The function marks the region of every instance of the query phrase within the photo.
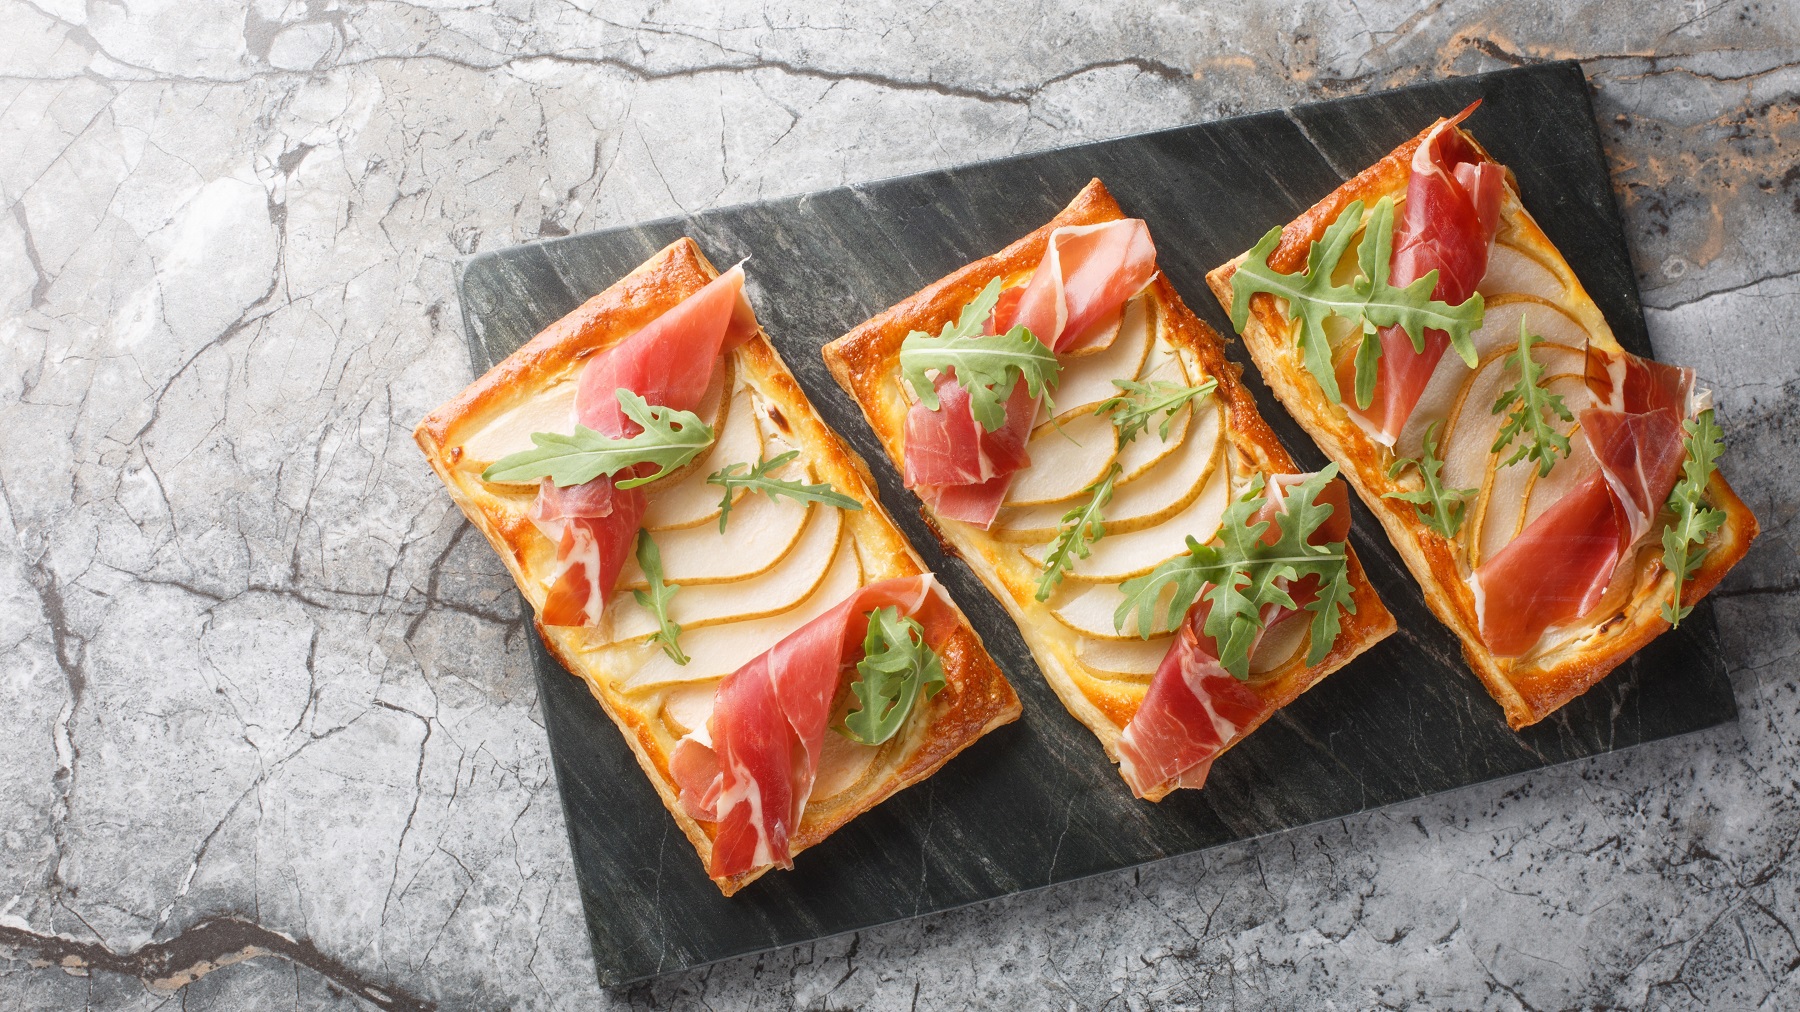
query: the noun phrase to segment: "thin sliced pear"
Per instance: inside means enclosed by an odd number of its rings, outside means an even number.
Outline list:
[[[1223,458],[1223,417],[1216,405],[1208,405],[1195,429],[1172,453],[1138,480],[1118,487],[1104,511],[1108,538],[1140,531],[1165,523],[1187,508],[1201,495],[1212,472]],[[998,540],[1017,542],[1046,542],[1055,537],[1067,504],[1001,509],[989,533]]]
[[[460,462],[463,466],[479,470],[509,454],[535,448],[530,436],[534,432],[571,433],[575,425],[574,403],[577,384],[572,377],[539,390],[489,421],[462,444],[463,454]]]
[[[679,686],[671,690],[665,698],[662,708],[664,721],[677,738],[705,726],[713,711],[718,685],[715,681]]]
[[[1192,414],[1190,405],[1178,410],[1170,422],[1169,434],[1166,440],[1160,434],[1162,419],[1158,418],[1134,440],[1122,447],[1117,459],[1123,469],[1116,486],[1124,486],[1136,480],[1178,448],[1189,430]],[[1154,341],[1137,378],[1144,383],[1164,382],[1185,386],[1191,382],[1191,373],[1180,356],[1159,339]]]
[[[1121,680],[1147,681],[1153,676],[1176,639],[1173,635],[1144,640],[1134,637],[1126,639],[1107,639],[1084,637],[1077,640],[1076,654],[1083,666],[1098,677]],[[1310,623],[1310,614],[1302,610],[1279,621],[1265,633],[1249,663],[1249,674],[1259,675],[1271,672],[1293,660],[1305,643]]]
[[[840,795],[862,782],[883,747],[857,743],[834,731],[828,730],[823,739],[817,775],[808,801],[809,805],[825,802]]]
[[[722,677],[735,671],[847,597],[862,584],[861,567],[847,542],[840,547],[825,580],[798,606],[772,616],[705,627],[680,635],[680,647],[690,658],[688,665],[676,665],[662,650],[639,650],[645,658],[643,664],[621,682],[628,692],[664,685],[705,681]]]
[[[1139,433],[1136,438],[1122,447],[1116,456],[1122,471],[1115,487],[1127,485],[1145,474],[1180,447],[1189,430],[1192,412],[1189,405],[1182,405],[1169,420],[1169,432],[1166,440],[1161,436],[1162,416],[1158,415],[1145,430]]]
[[[1116,535],[1110,534],[1092,543],[1090,556],[1077,562],[1064,579],[1082,582],[1118,582],[1147,573],[1160,563],[1186,551],[1186,537],[1191,536],[1203,544],[1217,532],[1229,498],[1228,466],[1213,467],[1200,492],[1186,507],[1162,523],[1143,529]],[[1035,544],[1021,550],[1026,558],[1041,568],[1049,549],[1049,544]]]
[[[1164,340],[1159,337],[1151,343],[1135,379],[1146,382],[1157,380],[1185,385],[1189,381],[1190,372],[1181,355]]]
[[[575,374],[537,391],[491,420],[461,445],[464,453],[459,466],[477,471],[511,453],[533,449],[535,445],[530,437],[533,432],[573,433],[576,423],[574,404],[578,383]],[[695,414],[717,431],[726,385],[733,381],[736,372],[728,355],[715,368]],[[682,469],[658,481],[678,482],[695,463],[691,462]],[[493,484],[529,486],[537,482],[507,482]]]
[[[1264,632],[1249,660],[1248,670],[1251,675],[1259,675],[1271,672],[1284,665],[1295,656],[1306,641],[1312,615],[1303,610],[1289,615],[1278,621]]]
[[[716,520],[721,510],[723,489],[706,481],[708,476],[731,463],[755,464],[763,458],[763,442],[753,405],[754,392],[747,386],[735,390],[713,446],[684,477],[676,481],[664,479],[645,487],[650,496],[642,527],[655,532],[695,527]],[[734,505],[747,491],[741,488],[734,491]]]
[[[1471,553],[1471,565],[1491,557],[1515,537],[1523,528],[1530,492],[1539,470],[1539,463],[1527,459],[1505,466],[1501,465],[1522,442],[1516,441],[1494,456],[1486,486],[1481,493],[1479,553]],[[1544,377],[1543,385],[1550,392],[1562,397],[1571,414],[1576,416],[1588,406],[1589,396],[1582,374],[1565,374]],[[1576,423],[1551,418],[1556,430],[1567,435]],[[1559,457],[1551,472],[1552,477],[1570,461]],[[1577,441],[1584,442],[1577,431],[1571,439],[1571,452]],[[1526,438],[1522,432],[1518,440]]]
[[[1528,526],[1582,481],[1600,468],[1578,424],[1571,435],[1571,455],[1565,460],[1560,461],[1548,476],[1537,478],[1531,485],[1523,523]]]
[[[1104,350],[1078,357],[1062,358],[1058,384],[1051,395],[1059,412],[1090,407],[1119,393],[1113,379],[1137,377],[1149,353],[1156,330],[1148,294],[1127,302],[1118,337]]]
[[[1486,358],[1492,351],[1516,344],[1519,339],[1521,318],[1525,319],[1527,328],[1546,343],[1584,350],[1589,339],[1588,332],[1576,321],[1550,302],[1530,295],[1498,295],[1485,303],[1481,327],[1470,335],[1479,361]],[[1446,358],[1455,355],[1452,351],[1446,353]]]
[[[743,496],[730,514],[727,531],[721,534],[716,523],[662,532],[654,538],[661,555],[665,581],[685,586],[739,582],[764,573],[781,561],[798,542],[813,505],[760,494]],[[647,585],[634,558],[626,563],[617,586],[639,589]],[[819,506],[834,511],[835,507]]]
[[[1490,251],[1486,273],[1477,286],[1477,291],[1487,298],[1505,294],[1528,294],[1553,302],[1559,301],[1566,296],[1562,282],[1553,271],[1525,252],[1504,244],[1495,244]]]
[[[1062,587],[1052,606],[1052,614],[1065,626],[1088,637],[1105,640],[1139,640],[1136,612],[1128,614],[1123,631],[1114,626],[1116,611],[1126,601],[1118,583],[1068,583]],[[1170,630],[1159,628],[1166,616],[1168,600],[1174,588],[1170,585],[1154,613],[1158,627],[1153,632],[1165,636]]]
[[[759,575],[741,581],[683,586],[669,602],[670,618],[685,631],[728,622],[776,614],[804,601],[825,577],[843,535],[842,511],[832,508],[813,509],[797,543],[779,563]],[[659,629],[654,613],[638,604],[633,595],[623,591],[609,600],[602,622],[595,630],[597,641],[609,643],[650,636]]]
[[[1544,343],[1534,344],[1534,359],[1555,372],[1568,368],[1566,355],[1584,355],[1588,334],[1578,323],[1553,306],[1533,296],[1506,294],[1496,296],[1486,304],[1482,326],[1470,336],[1478,357],[1478,370],[1491,360],[1501,359],[1516,350],[1522,316],[1534,335],[1544,338]],[[1396,455],[1419,459],[1424,435],[1431,423],[1459,411],[1467,412],[1473,402],[1462,394],[1465,386],[1471,384],[1472,371],[1452,349],[1441,358],[1394,446]],[[1483,410],[1492,405],[1493,396],[1485,398]]]
[[[1081,664],[1099,677],[1134,681],[1147,680],[1154,675],[1174,641],[1173,635],[1147,639],[1114,640],[1079,638],[1076,645],[1076,655]]]
[[[1439,455],[1446,463],[1441,475],[1447,486],[1453,488],[1481,488],[1486,480],[1490,450],[1506,413],[1495,415],[1491,409],[1503,389],[1517,381],[1517,371],[1506,366],[1506,360],[1516,349],[1516,343],[1497,349],[1487,357],[1459,391],[1445,417],[1446,423],[1440,435]],[[1544,370],[1544,375],[1577,372],[1584,368],[1584,353],[1561,345],[1533,344],[1533,358]],[[1569,405],[1572,412],[1585,402],[1585,398]]]
[[[1062,502],[1080,494],[1083,488],[1101,479],[1112,462],[1117,450],[1117,430],[1108,417],[1095,415],[1088,407],[1064,413],[1056,422],[1042,424],[1034,431],[1028,446],[1032,464],[1014,475],[1003,505],[1022,506]]]

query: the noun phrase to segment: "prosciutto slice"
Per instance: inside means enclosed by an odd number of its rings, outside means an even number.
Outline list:
[[[727,878],[770,865],[792,868],[792,843],[818,772],[821,748],[844,666],[859,660],[870,611],[890,606],[922,623],[926,644],[940,647],[956,625],[956,613],[931,575],[884,580],[863,587],[721,681],[705,734],[689,733],[677,745],[670,763],[683,810],[694,819],[718,824],[707,872],[714,878]]]
[[[1136,796],[1141,798],[1167,784],[1195,788],[1203,786],[1211,761],[1247,728],[1264,718],[1275,707],[1220,665],[1216,641],[1203,631],[1211,603],[1201,596],[1188,611],[1167,654],[1156,671],[1140,707],[1123,730],[1117,746],[1121,773]],[[1347,538],[1350,525],[1347,486],[1336,479],[1323,488],[1314,503],[1332,505],[1332,514],[1308,540],[1321,545]],[[1266,607],[1261,615],[1265,632],[1315,600],[1318,578],[1309,575],[1287,589],[1297,608]],[[1265,503],[1246,526],[1275,519],[1278,506],[1285,512],[1286,495],[1275,503]],[[1282,489],[1305,480],[1306,475],[1282,475],[1272,479]],[[1264,534],[1264,543],[1272,543],[1280,536],[1273,526]]]
[[[1603,473],[1598,471],[1573,488],[1502,549],[1481,564],[1471,578],[1482,640],[1495,656],[1514,657],[1529,651],[1550,626],[1569,622],[1592,610],[1601,599],[1623,550],[1629,528]]]
[[[1477,569],[1471,577],[1481,638],[1495,656],[1515,657],[1532,650],[1547,629],[1579,619],[1597,607],[1619,564],[1632,546],[1645,536],[1676,483],[1685,454],[1681,425],[1691,393],[1693,373],[1627,354],[1605,373],[1614,377],[1602,395],[1631,410],[1589,408],[1578,416],[1583,435],[1600,469],[1570,491]],[[1595,372],[1590,351],[1590,386]]]
[[[1695,374],[1692,369],[1659,362],[1624,352],[1614,354],[1591,344],[1586,351],[1586,383],[1598,404],[1626,413],[1639,413],[1667,407],[1682,418],[1692,414]]]
[[[1653,519],[1673,491],[1685,453],[1679,416],[1667,406],[1640,413],[1627,413],[1593,408],[1580,413],[1580,424],[1611,491],[1628,523],[1629,542],[1633,543],[1647,533]]]
[[[576,422],[605,435],[624,438],[642,430],[623,414],[615,392],[622,387],[638,394],[651,404],[692,411],[703,396],[719,354],[742,343],[757,330],[754,316],[743,294],[744,274],[740,265],[727,271],[629,337],[591,359],[579,375],[575,401]],[[550,626],[583,626],[595,623],[631,549],[647,503],[643,489],[618,489],[610,476],[600,476],[582,485],[559,489],[546,478],[528,516],[536,527],[558,545],[541,621]]]
[[[1477,108],[1479,101],[1434,127],[1414,152],[1400,222],[1395,231],[1390,264],[1390,282],[1398,287],[1410,284],[1435,269],[1439,271],[1432,298],[1455,306],[1473,294],[1485,273],[1493,238],[1499,223],[1505,169],[1485,159],[1454,128]],[[1446,332],[1426,330],[1422,351],[1415,351],[1410,337],[1397,325],[1380,331],[1381,353],[1371,405],[1365,410],[1359,408],[1347,397],[1345,407],[1382,445],[1393,446],[1450,343]],[[1347,356],[1338,365],[1338,380],[1342,390],[1354,390],[1354,356]]]
[[[1124,219],[1092,225],[1063,227],[1052,231],[1044,256],[1026,287],[1004,291],[983,332],[1002,333],[1022,324],[1053,351],[1061,353],[1103,343],[1117,327],[1120,307],[1154,277],[1155,249],[1143,220]],[[1001,428],[989,434],[969,416],[967,393],[941,375],[936,381],[941,406],[935,411],[915,403],[905,420],[905,480],[939,515],[987,527],[992,523],[1014,472],[1030,463],[1025,448],[1038,407],[1023,382],[1016,384]]]

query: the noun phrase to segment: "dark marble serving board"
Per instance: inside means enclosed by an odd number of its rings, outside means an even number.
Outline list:
[[[1357,503],[1353,542],[1401,631],[1295,702],[1215,765],[1205,791],[1179,791],[1157,806],[1133,799],[1091,733],[1069,716],[1041,677],[1011,620],[963,564],[943,557],[858,410],[829,377],[818,347],[930,281],[1035,229],[1097,175],[1129,213],[1147,219],[1158,245],[1160,266],[1190,306],[1224,334],[1230,329],[1202,277],[1441,115],[1485,99],[1467,125],[1517,175],[1527,206],[1570,261],[1627,349],[1650,352],[1630,259],[1580,66],[1569,62],[1511,70],[728,208],[476,255],[463,262],[458,286],[474,364],[481,371],[679,236],[690,235],[721,265],[749,255],[750,294],[764,325],[822,414],[872,463],[889,510],[961,604],[1024,700],[1024,718],[978,742],[931,779],[903,792],[800,856],[794,872],[769,874],[730,900],[721,896],[587,689],[535,645],[543,709],[600,980],[610,985],[1122,868],[1712,726],[1736,715],[1710,603],[1549,720],[1516,734],[1463,662],[1456,639],[1434,619],[1377,525]],[[1270,395],[1236,341],[1230,347],[1266,418],[1308,469],[1325,460]]]

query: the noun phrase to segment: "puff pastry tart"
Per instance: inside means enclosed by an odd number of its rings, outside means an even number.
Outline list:
[[[1758,525],[1715,466],[1722,447],[1707,393],[1696,390],[1694,372],[1626,353],[1571,269],[1520,202],[1516,181],[1459,124],[1476,106],[1439,121],[1207,278],[1274,393],[1359,491],[1422,586],[1428,606],[1462,639],[1465,656],[1516,729],[1535,723],[1583,692],[1687,613],[1745,553]]]
[[[825,427],[765,336],[745,299],[741,266],[719,275],[692,241],[683,238],[554,324],[418,424],[414,437],[459,506],[492,543],[534,610],[538,631],[554,656],[589,685],[723,893],[730,895],[900,789],[926,777],[978,737],[1020,715],[1018,699],[964,618],[881,510],[863,464]]]
[[[837,381],[855,398],[943,541],[965,559],[1014,616],[1042,671],[1070,712],[1096,733],[1136,795],[1158,801],[1176,787],[1201,787],[1213,760],[1297,696],[1395,628],[1347,546],[1348,492],[1331,472],[1301,476],[1259,415],[1215,333],[1194,317],[1156,268],[1156,251],[1144,221],[1128,218],[1096,179],[1054,220],[1000,252],[958,270],[825,346],[824,356]]]

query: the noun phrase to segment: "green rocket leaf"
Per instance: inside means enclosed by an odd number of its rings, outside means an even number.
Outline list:
[[[659,469],[655,474],[619,481],[616,486],[624,490],[651,482],[686,464],[714,441],[713,430],[692,412],[647,404],[642,397],[622,387],[615,392],[626,416],[643,428],[638,434],[618,439],[577,424],[573,435],[539,432],[530,434],[536,448],[507,455],[484,470],[482,480],[492,482],[526,482],[548,477],[560,488],[584,483],[602,475],[615,475],[641,464],[655,464]]]

